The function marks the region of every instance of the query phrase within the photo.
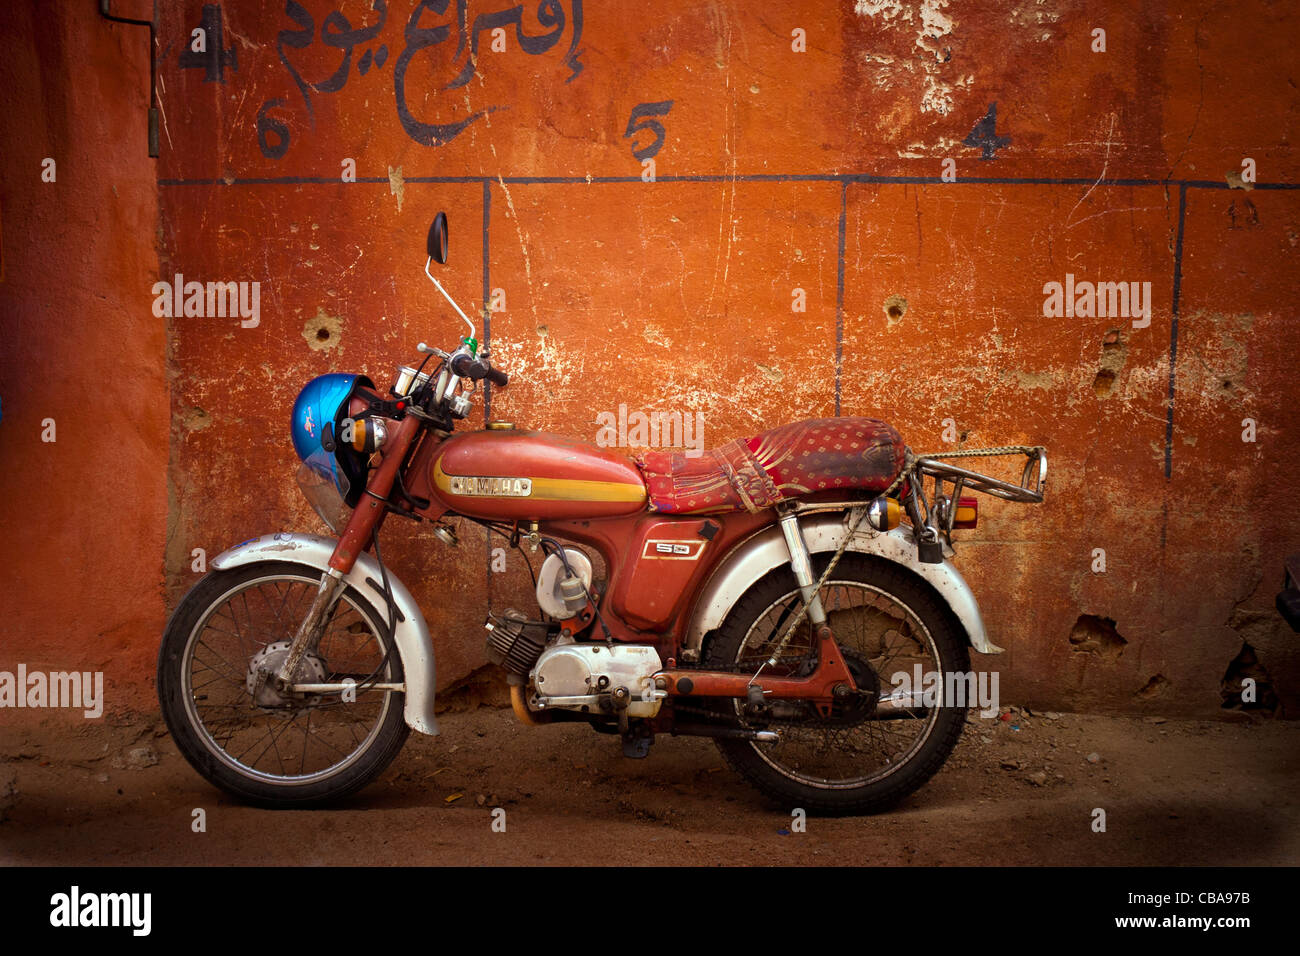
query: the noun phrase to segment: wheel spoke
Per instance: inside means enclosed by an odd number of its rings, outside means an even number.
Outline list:
[[[804,715],[765,720],[757,725],[779,731],[777,743],[751,744],[767,763],[794,781],[815,786],[842,788],[864,786],[895,773],[926,740],[937,716],[935,708],[908,714],[901,720],[876,720],[874,701],[869,701],[855,717],[852,704],[837,705],[829,717],[821,716],[809,702]],[[866,680],[873,671],[878,692],[885,695],[893,687],[891,676],[901,670],[911,679],[918,664],[923,674],[941,672],[937,645],[916,613],[884,590],[856,580],[829,581],[819,596],[836,641],[851,670]],[[780,597],[754,621],[733,658],[737,670],[755,669],[772,654],[790,619],[802,603],[797,590]],[[782,657],[783,668],[765,672],[796,671],[802,659],[805,672],[815,653],[810,624],[803,624],[792,637]],[[743,702],[733,701],[734,714],[746,726]]]
[[[391,692],[375,692],[364,699],[345,704],[339,695],[287,698],[290,709],[253,707],[245,680],[254,654],[273,663],[283,657],[283,651],[318,589],[318,580],[282,575],[246,581],[211,605],[188,640],[182,671],[186,692],[183,696],[192,723],[207,747],[237,774],[273,781],[325,778],[340,772],[370,746],[391,709]],[[301,682],[337,682],[348,674],[359,683],[376,673],[385,651],[380,628],[345,591],[336,605],[316,651],[305,659],[294,679]],[[393,674],[392,660],[384,671]]]

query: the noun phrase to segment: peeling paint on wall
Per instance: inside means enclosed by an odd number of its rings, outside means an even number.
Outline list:
[[[211,419],[203,409],[197,407],[193,407],[183,412],[181,419],[183,427],[190,431],[199,431],[208,427],[212,424]]]
[[[922,0],[918,3],[905,3],[898,0],[859,0],[854,7],[856,15],[869,18],[879,28],[882,42],[892,42],[889,52],[869,51],[860,54],[864,62],[872,65],[877,83],[884,89],[893,88],[901,72],[909,75],[919,111],[947,116],[954,107],[953,90],[968,87],[973,80],[973,74],[964,76],[948,65],[952,59],[951,37],[956,21],[945,12],[949,0]],[[915,36],[887,41],[886,35],[902,23],[915,27]],[[915,91],[916,79],[920,81],[920,89]]]
[[[941,451],[949,418],[966,445],[1046,443],[1053,477],[1042,508],[985,502],[979,527],[959,541],[959,562],[1009,659],[1003,692],[1133,710],[1148,706],[1136,693],[1158,675],[1168,684],[1158,706],[1217,714],[1222,673],[1244,638],[1224,623],[1236,603],[1265,615],[1281,552],[1300,549],[1300,529],[1265,527],[1296,500],[1288,463],[1300,456],[1293,375],[1294,250],[1300,239],[1300,162],[1275,123],[1295,97],[1281,73],[1300,14],[1261,2],[1233,8],[1199,1],[1178,18],[1145,8],[1105,7],[1108,52],[1089,49],[1098,9],[1073,2],[1021,2],[996,11],[936,0],[867,0],[851,5],[665,6],[639,21],[608,5],[586,4],[580,38],[571,18],[544,53],[470,51],[453,16],[423,15],[448,36],[408,56],[401,116],[393,86],[415,0],[392,0],[363,75],[359,45],[333,91],[345,54],[317,36],[334,3],[303,0],[317,27],[309,46],[285,50],[304,92],[276,50],[284,4],[225,0],[223,17],[240,37],[240,70],[219,83],[160,59],[173,144],[159,160],[162,273],[264,283],[258,329],[173,320],[172,537],[167,556],[173,600],[184,583],[188,540],[221,543],[315,519],[288,481],[253,503],[226,492],[241,467],[291,474],[283,411],[304,381],[331,370],[366,373],[382,385],[421,340],[445,347],[467,332],[424,278],[424,236],[434,210],[450,212],[451,262],[438,276],[472,317],[512,384],[492,392],[492,416],[593,441],[596,414],[626,407],[702,414],[709,445],[811,415],[866,414],[890,420],[914,449]],[[482,668],[480,612],[489,601],[527,600],[523,569],[497,576],[429,549],[418,531],[394,532],[384,549],[444,636],[439,678],[451,682]],[[1043,286],[1070,273],[1091,281],[1152,283],[1149,326],[1110,316],[1043,316]],[[1121,621],[1129,649],[1110,663],[1061,639],[1088,613]],[[1207,490],[1225,489],[1232,555],[1204,535]],[[1280,693],[1300,684],[1300,664],[1252,633]],[[1237,150],[1258,164],[1256,189],[1228,189]],[[654,130],[627,133],[636,106],[672,102]],[[188,34],[184,10],[160,7],[161,45]],[[232,462],[235,427],[267,436]],[[339,183],[337,157],[355,158],[360,182]],[[476,117],[452,136],[411,135]],[[1104,575],[1087,570],[1095,547],[1111,558]],[[635,156],[655,141],[653,177]],[[525,7],[524,35],[548,32]],[[1258,441],[1241,441],[1245,417],[1257,421]],[[289,145],[277,155],[274,122],[283,123]],[[509,308],[483,314],[497,288]],[[789,42],[794,26],[808,34],[803,53]]]
[[[405,196],[405,181],[403,177],[402,167],[400,165],[396,167],[388,166],[388,174],[390,193],[396,197],[397,205],[397,210],[400,214]]]

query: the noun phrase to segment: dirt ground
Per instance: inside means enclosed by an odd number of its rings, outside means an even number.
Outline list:
[[[440,716],[440,737],[413,736],[382,778],[337,810],[267,812],[235,804],[200,778],[178,754],[161,722],[85,725],[70,733],[55,725],[0,728],[0,865],[360,864],[941,865],[1295,865],[1300,862],[1300,725],[1243,717],[1236,721],[1180,721],[1009,710],[1005,719],[972,717],[951,760],[933,780],[892,812],[864,818],[809,818],[805,832],[792,832],[790,808],[773,807],[726,767],[711,742],[696,738],[660,738],[645,761],[624,759],[617,741],[578,726],[522,727],[507,710],[484,707]],[[495,807],[505,809],[505,833],[491,829]],[[1094,808],[1105,809],[1105,833],[1093,830]],[[193,829],[196,807],[205,810],[206,832]]]

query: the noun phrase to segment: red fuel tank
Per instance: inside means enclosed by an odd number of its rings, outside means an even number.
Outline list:
[[[477,518],[512,520],[517,519],[553,520],[591,518],[630,514],[646,510],[646,489],[641,473],[630,459],[585,443],[554,434],[510,429],[462,433],[447,439],[437,449],[427,465],[427,483],[442,505],[454,512]]]

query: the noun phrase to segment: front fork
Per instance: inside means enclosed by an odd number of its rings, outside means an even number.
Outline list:
[[[417,415],[408,414],[395,430],[381,461],[367,485],[364,495],[346,524],[319,584],[317,595],[292,640],[281,666],[273,672],[263,667],[257,674],[253,694],[253,701],[268,682],[281,695],[296,691],[293,677],[305,656],[316,649],[328,620],[342,594],[345,575],[351,571],[360,553],[368,547],[386,513],[388,495],[421,427]]]
[[[315,599],[291,643],[289,650],[280,667],[272,674],[264,668],[259,669],[252,699],[258,700],[258,693],[269,680],[274,690],[282,694],[293,692],[293,676],[306,654],[315,650],[323,633],[325,623],[331,615],[343,589],[343,573],[331,567],[322,576]]]

